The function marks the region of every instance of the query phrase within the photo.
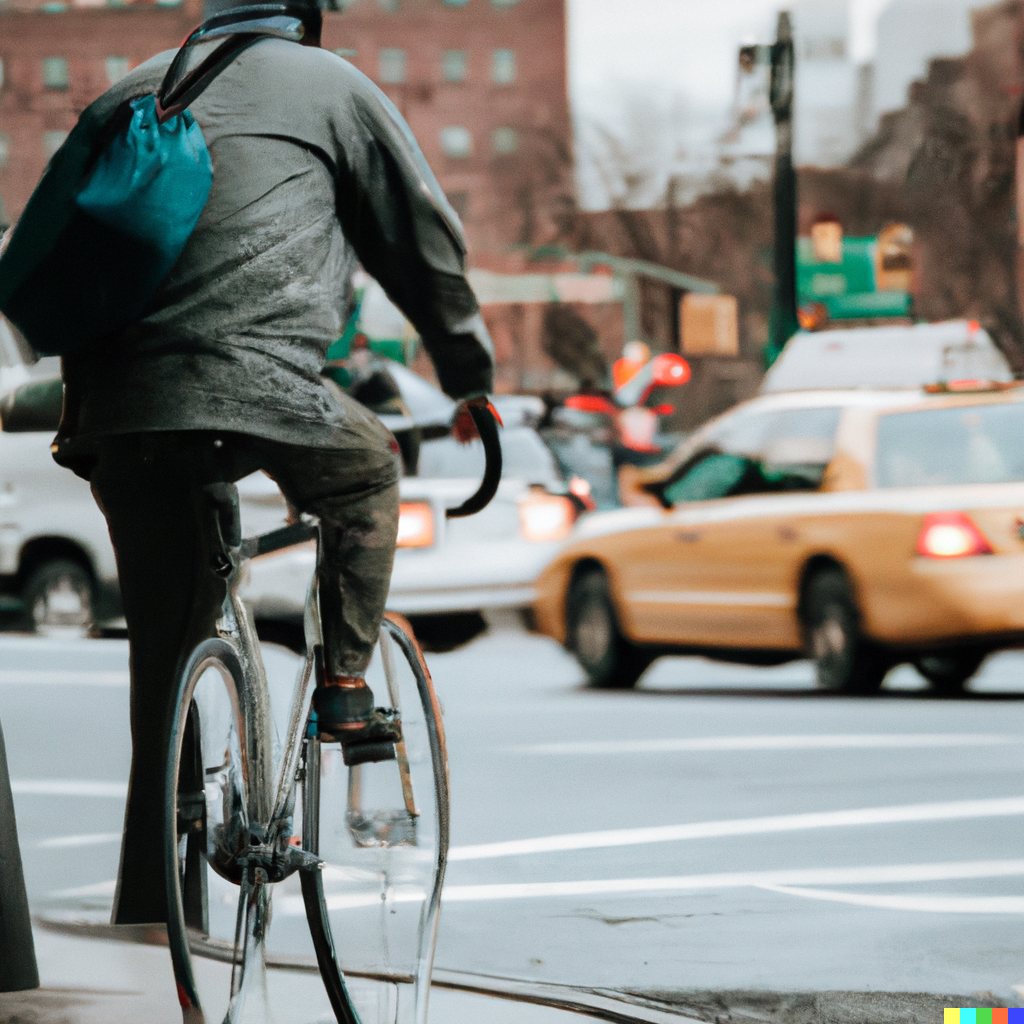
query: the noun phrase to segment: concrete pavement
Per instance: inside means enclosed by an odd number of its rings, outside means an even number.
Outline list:
[[[454,799],[453,844],[437,962],[440,969],[540,986],[566,985],[594,993],[630,993],[653,1013],[675,1007],[704,1020],[850,1021],[933,1020],[936,1005],[1019,1005],[1024,819],[1022,728],[1024,721],[1024,655],[1013,652],[992,658],[966,700],[934,700],[911,669],[899,669],[876,698],[847,698],[815,692],[806,664],[760,671],[690,659],[667,659],[653,666],[635,693],[601,693],[583,689],[577,666],[551,643],[514,630],[499,628],[462,651],[430,658],[447,717]],[[102,912],[109,905],[128,763],[126,650],[123,642],[54,643],[0,637],[0,714],[7,734],[32,908]],[[54,711],[74,726],[50,741]],[[289,672],[288,655],[271,655]]]

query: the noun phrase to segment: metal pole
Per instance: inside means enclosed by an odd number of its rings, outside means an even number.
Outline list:
[[[784,11],[778,15],[777,40],[771,47],[771,69],[770,100],[776,128],[776,146],[774,188],[774,250],[775,294],[770,318],[768,345],[765,354],[768,366],[777,358],[786,342],[798,328],[796,290],[797,185],[792,156],[794,65],[795,61],[791,19],[788,12]]]
[[[39,983],[27,896],[18,841],[15,813],[2,728],[0,726],[0,991],[6,992],[37,988]]]

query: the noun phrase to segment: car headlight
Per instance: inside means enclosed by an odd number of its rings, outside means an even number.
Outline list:
[[[572,500],[564,496],[549,494],[545,492],[533,492],[519,502],[519,514],[521,531],[525,539],[538,542],[559,540],[568,535],[574,523],[576,511]]]
[[[401,548],[423,548],[432,546],[435,540],[433,511],[430,504],[425,502],[402,502],[400,506],[397,541],[397,546]]]

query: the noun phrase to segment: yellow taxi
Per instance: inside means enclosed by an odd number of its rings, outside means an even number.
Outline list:
[[[913,391],[815,391],[766,395],[736,407],[704,426],[658,466],[636,472],[633,506],[585,518],[536,582],[536,626],[572,651],[595,686],[631,687],[654,658],[665,653],[696,653],[749,664],[775,664],[807,655],[814,660],[820,686],[865,694],[878,689],[892,666],[909,660],[940,692],[960,690],[992,650],[1024,641],[1024,390],[972,381]]]

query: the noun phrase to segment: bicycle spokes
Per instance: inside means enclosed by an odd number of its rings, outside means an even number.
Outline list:
[[[387,623],[367,678],[380,704],[387,702],[400,716],[403,737],[394,760],[346,766],[339,747],[309,740],[305,800],[319,798],[317,851],[325,863],[318,880],[334,940],[333,952],[345,973],[349,992],[362,1024],[423,1024],[435,934],[437,900],[447,844],[447,780],[443,744],[431,684],[410,640],[401,647],[405,635]]]

